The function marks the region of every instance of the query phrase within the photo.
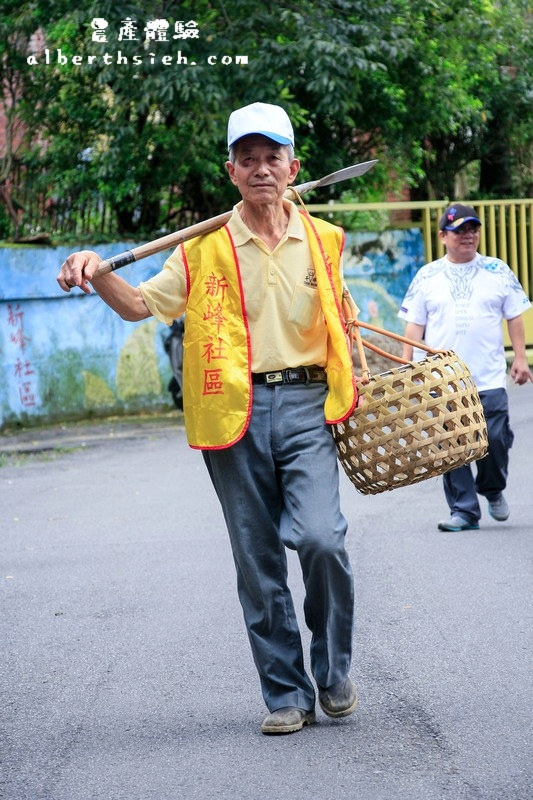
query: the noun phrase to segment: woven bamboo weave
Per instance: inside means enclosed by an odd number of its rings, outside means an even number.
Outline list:
[[[359,393],[365,400],[346,421],[332,426],[339,459],[349,479],[361,494],[375,494],[415,483],[439,475],[459,466],[481,458],[487,453],[488,441],[484,414],[476,387],[468,368],[452,350],[431,355],[419,362],[412,362],[371,377],[367,385],[359,384]]]

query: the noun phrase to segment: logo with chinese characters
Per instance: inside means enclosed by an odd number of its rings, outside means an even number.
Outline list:
[[[122,22],[115,39],[120,42],[135,41],[140,41],[138,35],[141,29],[144,34],[144,41],[148,42],[192,39],[197,39],[199,35],[198,25],[195,20],[183,21],[176,21],[173,25],[166,19],[150,19],[142,28],[137,21],[130,17],[126,17]],[[92,42],[105,43],[109,41],[108,36],[111,36],[108,21],[103,18],[93,18],[91,22],[92,32]]]
[[[53,64],[62,67],[70,64],[75,67],[100,65],[109,66],[139,66],[145,63],[166,67],[196,66],[198,62],[194,59],[194,53],[178,51],[170,54],[164,44],[182,40],[187,47],[189,42],[195,43],[200,37],[198,23],[194,20],[180,20],[173,22],[163,18],[149,19],[142,23],[128,16],[114,27],[103,17],[93,17],[90,23],[91,42],[95,45],[109,45],[110,52],[95,52],[82,55],[78,53],[68,53],[59,46],[54,52],[44,44],[26,57],[27,65]],[[248,64],[248,56],[237,54],[222,54],[210,53],[202,57],[202,63],[208,66],[242,66]],[[135,43],[141,47],[141,52],[135,52]]]

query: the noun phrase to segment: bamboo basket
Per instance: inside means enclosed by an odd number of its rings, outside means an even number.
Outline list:
[[[338,457],[348,477],[361,494],[375,494],[422,481],[483,457],[487,453],[488,443],[485,419],[477,388],[465,363],[452,351],[436,351],[399,335],[358,321],[354,303],[343,294],[343,303],[348,330],[356,343],[362,368],[362,376],[357,386],[362,402],[345,421],[332,426]],[[420,362],[407,362],[374,346],[359,335],[360,326],[427,350],[429,355]],[[367,367],[364,345],[401,365],[371,377]]]

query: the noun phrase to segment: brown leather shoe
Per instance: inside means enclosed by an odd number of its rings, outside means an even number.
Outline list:
[[[348,676],[344,680],[332,685],[326,689],[319,687],[318,693],[320,706],[326,715],[336,718],[350,715],[356,709],[358,700],[356,687]]]
[[[312,724],[316,721],[315,710],[306,711],[296,707],[284,707],[275,711],[264,718],[261,729],[263,734],[271,735],[291,733],[300,730],[306,725]]]

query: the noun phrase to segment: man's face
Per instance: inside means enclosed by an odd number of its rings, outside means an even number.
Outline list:
[[[479,245],[480,225],[472,221],[467,221],[455,231],[440,231],[439,235],[443,242],[446,248],[448,257],[453,263],[466,263],[474,258]]]
[[[274,203],[282,197],[288,185],[293,183],[300,168],[300,164],[297,158],[289,159],[287,148],[259,134],[255,134],[241,138],[235,145],[235,163],[225,162],[231,181],[237,186],[244,201],[260,205]]]

